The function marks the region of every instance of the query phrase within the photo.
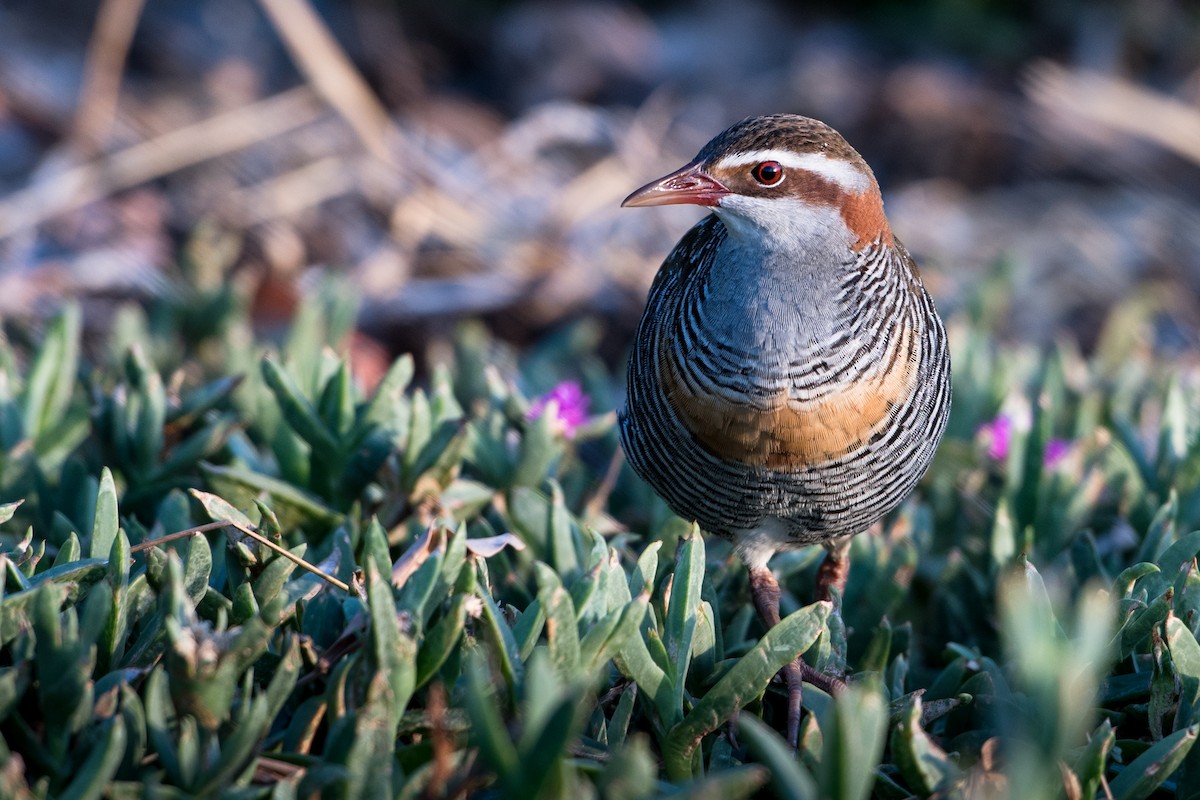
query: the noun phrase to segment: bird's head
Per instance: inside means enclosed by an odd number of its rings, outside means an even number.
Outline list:
[[[711,207],[734,237],[776,238],[787,244],[804,244],[804,240],[818,232],[823,235],[840,220],[851,246],[857,250],[877,240],[890,244],[892,240],[876,179],[867,164],[836,130],[819,121],[796,115],[773,115],[745,119],[724,131],[708,143],[691,162],[675,172],[639,188],[623,201],[622,206],[689,204]]]

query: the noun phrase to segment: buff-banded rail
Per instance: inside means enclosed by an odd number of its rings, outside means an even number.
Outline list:
[[[631,193],[623,206],[694,204],[713,210],[683,236],[657,272],[635,338],[628,368],[626,403],[619,416],[622,444],[630,464],[683,519],[694,520],[705,533],[728,538],[748,569],[753,602],[768,628],[779,622],[780,586],[767,565],[776,552],[821,543],[828,551],[817,578],[818,597],[840,596],[848,574],[848,540],[897,507],[926,471],[946,425],[951,399],[951,370],[945,330],[911,257],[889,228],[878,183],[864,159],[831,126],[807,117],[782,114],[745,119],[715,137],[686,166]],[[804,680],[831,691],[842,684],[798,658],[784,670],[788,688],[788,740],[796,746]]]

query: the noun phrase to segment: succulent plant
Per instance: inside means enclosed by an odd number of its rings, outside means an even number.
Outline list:
[[[0,346],[0,797],[348,796],[649,797],[675,793],[746,797],[765,789],[784,797],[1190,797],[1200,794],[1200,612],[1200,430],[1196,374],[1107,342],[1088,360],[1067,344],[1044,351],[996,345],[979,313],[954,320],[955,410],[945,445],[919,492],[872,534],[855,538],[849,586],[840,607],[808,603],[817,559],[804,550],[777,558],[786,619],[764,636],[729,547],[675,518],[619,463],[610,407],[619,393],[586,325],[515,354],[471,324],[453,342],[453,361],[418,379],[412,358],[400,357],[370,394],[359,389],[348,361],[338,354],[353,304],[337,291],[309,300],[282,348],[251,340],[243,304],[227,297],[190,343],[171,327],[118,325],[95,364],[81,356],[80,311],[68,307],[29,353]],[[850,688],[835,699],[809,688],[798,753],[780,738],[785,698],[774,674],[796,655],[849,672]]]

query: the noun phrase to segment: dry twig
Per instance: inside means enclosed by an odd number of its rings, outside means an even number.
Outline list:
[[[350,125],[373,156],[389,164],[393,161],[388,143],[394,136],[390,117],[310,4],[304,0],[261,0],[262,5],[284,41],[297,65],[307,77],[313,87]]]
[[[132,554],[152,547],[211,530],[223,528],[233,528],[255,540],[304,569],[317,575],[329,583],[348,593],[351,589],[347,584],[314,565],[302,559],[250,527],[234,520],[220,520],[200,525],[140,543],[130,548]]]
[[[0,200],[0,239],[36,225],[57,215],[101,199],[111,194],[146,182],[209,159],[239,150],[272,137],[314,122],[324,112],[310,88],[300,87],[160,136],[48,177]]]
[[[142,542],[130,547],[130,554],[139,552],[157,546],[212,530],[228,527],[230,523],[223,521],[217,521],[196,526]]]
[[[350,586],[333,576],[292,553],[288,550],[275,543],[252,528],[236,521],[230,520],[225,523],[257,541],[298,566],[320,577],[329,583],[348,593],[350,592]]]
[[[89,156],[98,155],[102,151],[115,119],[122,73],[132,39],[144,5],[144,0],[104,0],[97,15],[95,29],[88,46],[79,101],[72,128],[72,139]]]
[[[1025,90],[1035,104],[1051,112],[1070,117],[1149,140],[1195,163],[1200,164],[1200,109],[1118,78],[1085,71],[1069,70],[1054,63],[1042,61],[1030,69]]]

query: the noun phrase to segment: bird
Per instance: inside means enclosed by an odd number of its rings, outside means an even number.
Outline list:
[[[773,554],[819,543],[828,551],[816,577],[819,599],[841,598],[849,571],[849,540],[897,507],[926,472],[947,424],[951,399],[951,365],[945,328],[911,256],[890,229],[877,179],[864,159],[835,129],[820,121],[791,113],[746,118],[714,137],[687,165],[634,191],[621,204],[627,208],[689,203],[712,211],[683,235],[656,273],[630,351],[625,402],[618,414],[619,435],[628,462],[677,515],[696,522],[704,533],[726,538],[747,569],[753,604],[768,629],[779,622],[780,586],[767,565]],[[783,669],[788,689],[787,740],[796,748],[804,681],[832,692],[845,687],[839,676],[825,675],[799,658]]]

